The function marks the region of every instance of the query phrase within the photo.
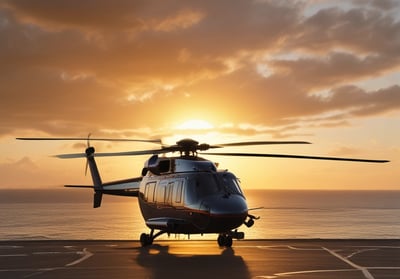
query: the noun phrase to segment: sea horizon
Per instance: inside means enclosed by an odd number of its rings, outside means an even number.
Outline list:
[[[265,190],[244,189],[251,215],[261,216],[250,229],[242,225],[238,230],[244,232],[247,239],[400,239],[400,190],[286,190],[271,189]],[[149,232],[141,215],[137,199],[132,197],[104,196],[101,208],[92,209],[93,190],[87,189],[59,189],[0,189],[0,240],[137,240],[142,232]],[[192,234],[189,239],[217,239],[215,234],[202,236]],[[171,239],[188,239],[187,235],[171,235]],[[159,239],[169,239],[163,236]]]

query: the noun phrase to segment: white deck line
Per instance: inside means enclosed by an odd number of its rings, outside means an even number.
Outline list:
[[[86,260],[92,256],[93,256],[93,253],[90,252],[86,249],[88,248],[84,248],[82,252],[80,253],[83,254],[83,255],[84,256],[79,259],[65,265],[65,267],[68,267],[76,265]]]
[[[329,249],[324,247],[321,248],[323,249],[339,259],[348,264],[356,269],[361,271],[367,279],[375,279],[371,273],[369,272],[367,268],[360,266],[354,263],[348,259]]]
[[[273,274],[276,276],[286,276],[302,274],[322,273],[342,272],[350,272],[355,270],[353,269],[328,269],[324,270],[312,270],[300,271],[286,272]]]
[[[369,251],[375,251],[379,249],[375,248],[373,249],[368,249],[358,250],[355,252],[347,256],[346,258],[348,258],[348,259],[358,254],[359,254]]]

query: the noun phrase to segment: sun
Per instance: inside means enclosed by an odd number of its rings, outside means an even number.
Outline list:
[[[190,138],[199,142],[204,143],[209,143],[220,142],[218,139],[220,135],[218,131],[218,126],[217,128],[212,124],[206,120],[195,118],[191,118],[193,119],[188,119],[181,122],[176,125],[171,131],[173,135],[162,138],[164,142],[173,144],[180,140],[184,138]]]
[[[188,120],[180,124],[176,127],[178,131],[179,130],[210,130],[214,128],[214,126],[208,122],[204,120],[196,119],[190,119],[192,120]]]

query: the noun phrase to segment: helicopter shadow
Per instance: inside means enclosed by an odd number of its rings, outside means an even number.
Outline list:
[[[197,250],[195,254],[188,254],[186,249],[185,253],[175,252],[171,252],[172,248],[162,245],[154,245],[150,248],[146,247],[140,249],[135,262],[146,269],[150,275],[150,278],[231,278],[251,278],[248,268],[241,256],[236,256],[233,248],[221,248],[219,253],[210,253],[200,254]]]

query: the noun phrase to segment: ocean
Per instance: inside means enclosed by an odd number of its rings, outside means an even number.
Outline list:
[[[243,226],[238,230],[244,231],[247,239],[387,239],[400,239],[400,191],[361,191],[297,190],[244,190],[252,214],[261,218],[250,228]],[[0,190],[0,240],[91,240],[95,239],[104,240],[137,240],[142,232],[149,232],[142,218],[136,198],[126,197],[104,196],[101,208],[92,209],[92,190],[80,189],[47,189],[45,190]],[[216,235],[192,235],[190,239],[216,239]],[[171,239],[188,239],[187,235],[170,235]],[[160,239],[168,239],[166,235]]]

